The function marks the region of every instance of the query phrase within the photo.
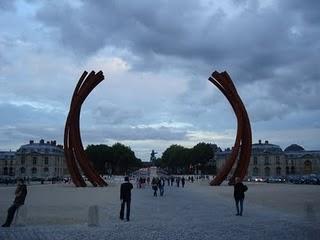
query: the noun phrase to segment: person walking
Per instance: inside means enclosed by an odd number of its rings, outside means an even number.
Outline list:
[[[151,183],[152,187],[152,188],[154,192],[153,196],[156,197],[157,197],[158,183],[157,179],[155,178],[153,178]]]
[[[162,177],[159,181],[158,187],[159,187],[160,196],[163,196],[164,192],[165,181]]]
[[[243,212],[243,204],[245,196],[244,191],[245,193],[248,189],[248,187],[242,183],[240,178],[238,177],[235,178],[234,193],[234,198],[235,200],[237,213],[236,216],[242,216]],[[240,205],[240,210],[239,207],[239,203]]]
[[[172,175],[171,180],[171,185],[172,187],[175,179]]]
[[[177,187],[179,187],[180,183],[180,177],[177,177],[176,180]]]
[[[181,180],[182,188],[184,188],[185,182],[185,177],[183,176]]]
[[[17,183],[17,187],[15,191],[15,198],[13,203],[9,209],[8,210],[6,221],[2,226],[3,227],[10,227],[11,224],[14,217],[14,215],[16,211],[20,206],[24,205],[25,200],[27,193],[27,187],[24,183],[23,179],[18,179]]]
[[[125,180],[125,183],[122,183],[120,189],[120,198],[121,202],[120,219],[123,220],[124,220],[124,210],[126,204],[126,220],[129,221],[130,221],[130,214],[131,196],[131,190],[133,189],[133,185],[129,182],[129,177],[126,176],[124,180]]]

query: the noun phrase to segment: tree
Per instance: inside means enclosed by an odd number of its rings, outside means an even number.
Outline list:
[[[201,170],[201,172],[207,172],[207,169],[209,160],[213,158],[216,145],[214,145],[202,142],[203,143],[199,143],[192,148],[191,161],[191,165],[198,170]]]
[[[120,143],[116,143],[111,147],[103,144],[97,145],[89,145],[85,151],[89,159],[93,164],[96,170],[101,174],[113,173],[114,174],[127,174],[128,172],[136,170],[142,166],[142,161],[136,158],[134,153],[129,147],[124,145]]]
[[[189,149],[179,145],[171,145],[170,147],[165,150],[162,156],[160,166],[167,169],[169,172],[174,173],[180,173],[184,172],[187,167],[188,167]]]
[[[115,172],[118,174],[128,174],[128,172],[135,170],[141,167],[143,165],[142,164],[141,160],[136,158],[134,153],[131,149],[131,148],[120,143],[117,143],[112,146],[112,159],[115,164],[114,166],[115,168]]]
[[[106,174],[106,171],[105,166],[108,165],[112,165],[112,150],[109,146],[102,144],[98,145],[88,145],[85,151],[89,159],[93,164],[96,170],[101,174]]]
[[[205,143],[199,143],[192,148],[186,148],[182,146],[178,145],[172,145],[164,151],[160,161],[157,161],[157,165],[167,170],[171,173],[193,173],[195,169],[202,170],[207,172],[209,160],[211,160],[214,156],[214,152],[218,149],[216,145]],[[210,169],[210,173],[214,170]]]

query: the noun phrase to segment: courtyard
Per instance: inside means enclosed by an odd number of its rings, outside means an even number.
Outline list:
[[[25,240],[32,239],[50,239],[54,240],[67,239],[319,239],[320,229],[320,195],[319,186],[309,185],[252,183],[246,183],[249,188],[245,198],[244,213],[242,217],[236,216],[233,198],[233,187],[225,185],[218,187],[209,187],[207,181],[201,181],[186,184],[185,188],[166,187],[164,197],[153,197],[151,187],[140,189],[134,188],[132,192],[131,222],[124,222],[119,220],[119,210],[120,206],[119,193],[120,181],[113,181],[108,188],[76,188],[68,184],[32,185],[28,187],[28,194],[26,202],[27,210],[27,225],[0,229],[0,239],[6,240],[13,239]],[[5,218],[7,209],[13,200],[15,186],[1,186],[0,191],[0,209],[1,223]],[[87,227],[88,210],[91,205],[98,205],[100,224],[96,227]]]

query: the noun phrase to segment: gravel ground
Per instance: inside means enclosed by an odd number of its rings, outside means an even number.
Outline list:
[[[121,222],[118,218],[120,204],[119,197],[119,184],[115,183],[106,188],[75,188],[69,185],[46,185],[30,186],[26,204],[28,211],[28,225],[24,227],[0,228],[0,240],[17,239],[21,240],[38,239],[58,240],[67,239],[93,239],[204,239],[293,239],[320,239],[320,212],[318,207],[320,200],[320,186],[307,186],[264,184],[259,185],[249,184],[249,190],[246,196],[244,216],[240,217],[235,216],[235,209],[232,197],[232,187],[225,186],[217,187],[210,187],[204,182],[189,184],[184,188],[166,187],[164,197],[153,197],[151,188],[133,190],[131,222]],[[15,188],[11,187],[0,187],[0,215],[3,222]],[[100,213],[100,227],[87,227],[87,221],[88,209],[90,205],[98,205]]]

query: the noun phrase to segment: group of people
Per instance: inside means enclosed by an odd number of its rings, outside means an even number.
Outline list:
[[[27,194],[27,187],[22,178],[17,181],[17,187],[15,191],[15,198],[12,205],[9,207],[7,217],[5,222],[1,227],[10,227],[14,217],[14,215],[18,208],[24,204]],[[120,214],[120,219],[124,221],[124,216],[125,208],[126,206],[126,220],[130,221],[131,192],[133,188],[133,186],[130,182],[127,176],[124,178],[125,182],[121,184],[120,189],[120,199],[121,203]],[[245,193],[248,189],[248,187],[242,183],[240,178],[236,177],[235,179],[234,192],[234,197],[236,206],[237,216],[242,216],[243,212],[243,204],[245,196],[244,192]],[[157,196],[157,191],[159,188],[160,196],[163,196],[164,190],[165,181],[168,181],[168,186],[170,182],[171,184],[172,187],[174,181],[176,181],[178,187],[181,180],[182,187],[186,183],[183,176],[180,180],[179,176],[178,178],[174,178],[173,182],[171,177],[169,183],[168,179],[162,178],[153,178],[151,182],[152,188],[154,191],[154,196]]]
[[[125,204],[127,208],[126,217],[127,221],[129,221],[130,217],[131,192],[133,185],[129,181],[129,177],[125,177],[125,183],[121,184],[120,191],[121,208],[120,213],[120,219],[124,221],[124,212]],[[236,216],[242,216],[243,212],[243,204],[245,196],[245,192],[249,189],[246,185],[244,185],[239,177],[236,177],[234,187],[234,196],[236,208]],[[163,178],[153,177],[151,183],[152,188],[154,192],[152,195],[156,197],[159,188],[160,196],[163,196],[165,183],[167,180],[167,184],[173,186],[173,183],[176,182],[178,188],[181,180],[182,188],[185,184],[185,177],[180,178],[180,177]],[[191,178],[187,180],[192,181]]]

